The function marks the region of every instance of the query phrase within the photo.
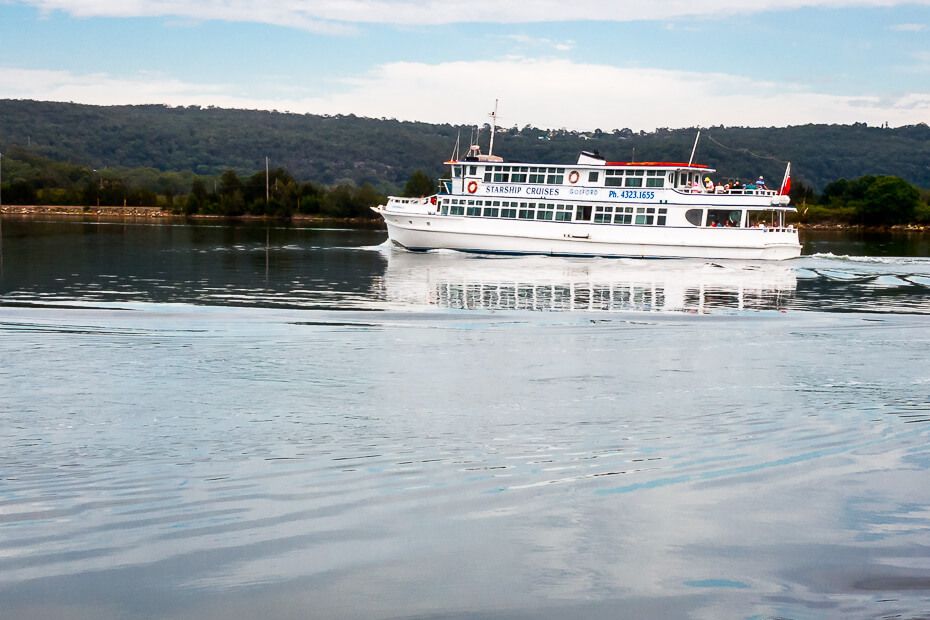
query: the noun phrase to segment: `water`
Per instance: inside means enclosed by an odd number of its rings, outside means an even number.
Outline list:
[[[410,254],[385,247],[383,232],[223,226],[165,226],[4,220],[0,309],[0,618],[794,618],[916,618],[930,615],[930,370],[930,261],[891,245],[865,256],[861,239],[811,238],[801,259],[779,264],[691,261],[616,261],[477,257],[448,253]]]

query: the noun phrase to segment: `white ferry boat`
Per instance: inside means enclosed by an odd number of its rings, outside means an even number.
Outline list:
[[[493,154],[493,138],[487,156],[477,146],[472,146],[464,159],[450,159],[451,178],[440,181],[440,193],[422,198],[389,197],[387,204],[373,208],[385,221],[391,241],[410,250],[450,249],[464,252],[602,257],[759,259],[784,260],[801,255],[797,228],[786,224],[786,214],[796,210],[789,204],[790,164],[779,192],[752,184],[736,189],[707,182],[715,170],[703,164],[667,162],[609,162],[590,152],[582,152],[575,164],[550,165],[508,162]]]

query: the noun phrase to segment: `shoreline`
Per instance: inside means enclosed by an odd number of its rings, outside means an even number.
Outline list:
[[[345,218],[305,214],[295,214],[289,217],[262,215],[247,215],[232,216],[209,214],[198,214],[186,215],[157,207],[139,206],[92,206],[88,207],[78,206],[44,205],[3,205],[0,209],[0,215],[7,217],[59,216],[68,219],[73,218],[94,219],[111,221],[130,220],[168,220],[180,223],[191,221],[259,222],[286,221],[304,223],[327,223],[350,224],[357,227],[374,228],[384,228],[383,220],[377,219],[355,218]]]
[[[209,214],[199,214],[185,215],[157,207],[143,206],[132,207],[124,206],[98,206],[22,205],[3,205],[0,209],[0,215],[28,217],[37,216],[61,216],[67,218],[79,218],[109,220],[170,220],[180,222],[195,221],[261,222],[272,221],[287,221],[301,223],[330,223],[369,228],[383,229],[386,225],[379,219],[355,218],[345,218],[305,214],[295,214],[289,217],[261,215],[249,215],[229,216]],[[911,233],[930,233],[930,225],[910,224],[877,227],[831,222],[820,222],[816,223],[794,223],[799,230]]]

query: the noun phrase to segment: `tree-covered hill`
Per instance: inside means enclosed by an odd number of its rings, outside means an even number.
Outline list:
[[[295,178],[324,184],[369,183],[384,191],[400,187],[418,169],[439,177],[445,172],[440,163],[451,155],[458,134],[466,145],[473,128],[382,119],[191,107],[141,106],[102,106],[0,99],[0,152],[22,146],[40,156],[99,169],[115,167],[218,175],[228,168],[244,174],[263,168],[267,156],[275,167],[286,168]],[[930,129],[924,124],[892,129],[853,125],[811,125],[777,128],[705,127],[695,160],[715,167],[723,177],[756,178],[760,173],[777,182],[782,178],[784,161],[791,160],[794,179],[819,190],[835,179],[874,175],[895,175],[921,187],[930,187]],[[574,161],[580,150],[596,150],[610,160],[688,160],[696,128],[637,133],[627,129],[587,132],[517,127],[499,130],[495,151],[507,160],[550,163]],[[618,113],[617,126],[623,126],[622,114]]]

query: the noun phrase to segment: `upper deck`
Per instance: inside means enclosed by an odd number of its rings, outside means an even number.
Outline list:
[[[787,198],[779,196],[776,191],[751,184],[734,190],[721,183],[714,183],[709,176],[717,171],[704,164],[677,162],[610,162],[583,152],[577,162],[571,165],[546,165],[504,161],[498,157],[481,156],[444,162],[451,167],[451,179],[443,186],[446,193],[559,199],[622,200],[662,200],[659,195],[676,194],[688,195],[701,194],[739,195],[769,203],[787,204]]]

